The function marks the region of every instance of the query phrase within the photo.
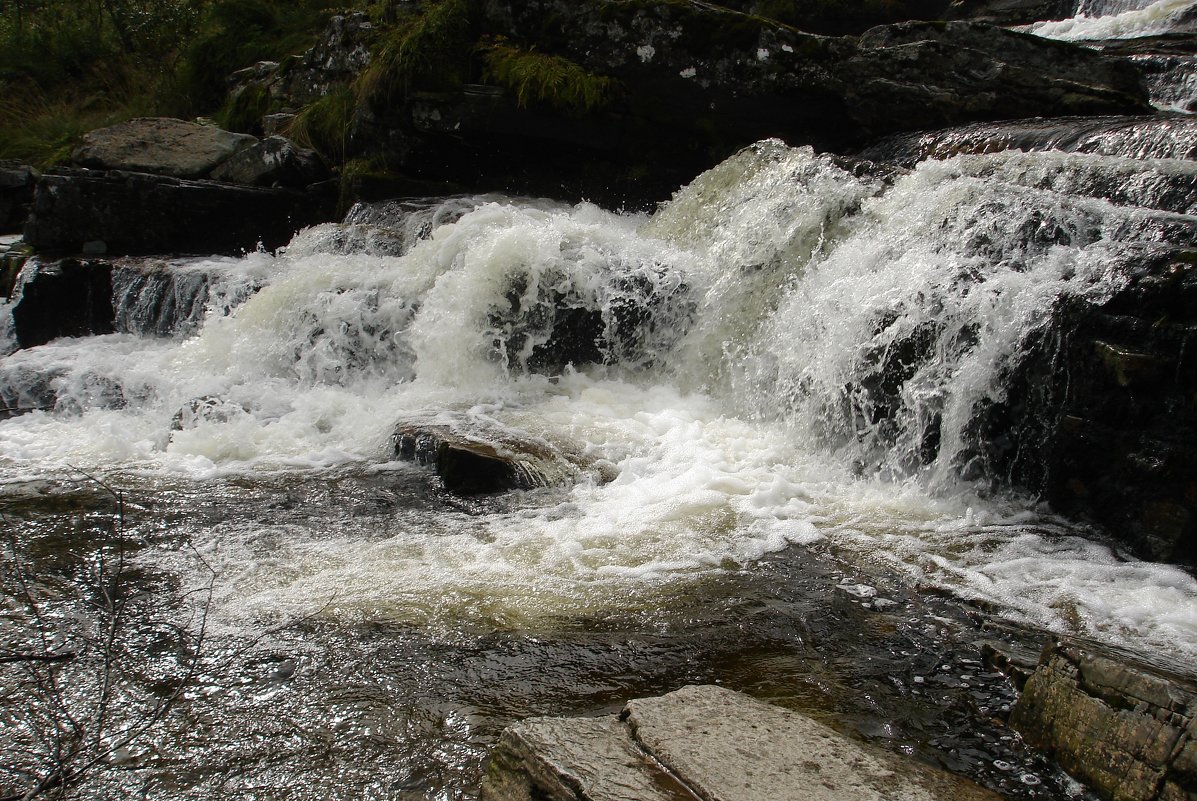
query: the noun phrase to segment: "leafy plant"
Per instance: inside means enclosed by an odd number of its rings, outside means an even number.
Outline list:
[[[593,74],[581,66],[565,58],[513,46],[500,37],[479,47],[485,65],[484,76],[514,91],[518,104],[525,107],[532,100],[540,101],[567,113],[582,114],[604,106],[609,102],[613,82],[610,78]]]

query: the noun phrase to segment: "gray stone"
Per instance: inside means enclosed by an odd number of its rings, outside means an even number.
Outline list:
[[[624,714],[636,740],[701,798],[716,801],[775,801],[782,798],[800,798],[806,801],[931,801],[937,799],[997,801],[998,796],[968,781],[852,740],[805,716],[776,707],[723,688],[708,686],[690,686],[661,697],[629,701]]]
[[[290,140],[280,136],[271,136],[239,151],[213,170],[210,177],[214,180],[252,186],[273,186],[301,188],[328,178],[330,174],[315,151],[300,147]]]
[[[85,134],[72,155],[73,164],[83,167],[143,172],[180,178],[201,178],[238,151],[257,142],[255,137],[230,132],[211,125],[203,125],[172,118],[139,118]]]
[[[999,796],[968,781],[853,740],[801,715],[716,686],[690,686],[661,697],[630,700],[619,719],[532,719],[508,728],[494,752],[481,790],[481,801],[653,801],[660,799],[718,801],[777,801],[783,799],[818,801],[999,801]]]
[[[570,484],[589,474],[602,481],[613,478],[613,468],[582,457],[578,450],[471,415],[456,415],[441,412],[427,419],[411,418],[397,425],[393,438],[395,454],[399,459],[434,466],[447,490],[465,495]]]
[[[1047,752],[1069,773],[1089,786],[1103,798],[1121,801],[1153,801],[1197,795],[1193,745],[1197,732],[1197,686],[1190,680],[1116,654],[1107,653],[1094,646],[1058,642],[1047,648],[1034,674],[1029,679],[1011,717],[1011,723],[1029,743]]]
[[[522,799],[583,799],[590,801],[693,801],[693,796],[670,780],[629,737],[627,728],[613,716],[599,718],[534,718],[516,724],[505,730],[492,758],[481,790],[480,801],[518,801]]]

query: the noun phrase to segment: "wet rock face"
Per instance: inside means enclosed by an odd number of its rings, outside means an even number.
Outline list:
[[[29,205],[32,201],[33,189],[37,176],[37,171],[28,166],[20,165],[6,167],[0,166],[0,232],[19,230],[27,215]]]
[[[1050,753],[1065,770],[1107,799],[1122,801],[1184,801],[1197,793],[1197,686],[1192,681],[1085,646],[1056,642],[1045,651],[1035,672],[1028,681],[1011,717],[1011,723],[1028,742]]]
[[[153,173],[178,178],[202,178],[235,153],[258,142],[254,137],[230,132],[216,127],[170,118],[139,118],[85,134],[80,144],[72,154],[72,163],[80,167]]]
[[[586,478],[602,481],[613,479],[612,467],[583,457],[576,448],[547,440],[476,416],[441,413],[426,419],[416,418],[399,422],[392,438],[395,456],[401,460],[434,467],[445,489],[458,495],[473,495],[570,484]]]
[[[90,252],[102,254],[209,253],[237,253],[263,246],[271,250],[287,243],[296,230],[331,217],[334,198],[316,193],[239,186],[206,181],[192,181],[133,172],[60,169],[43,174],[36,188],[32,212],[25,229],[25,240],[40,252]]]
[[[1197,339],[1197,251],[1163,248],[1140,251],[1124,288],[1099,307],[1076,301],[1056,311],[1058,323],[1035,344],[1009,380],[1011,401],[1005,408],[992,410],[987,441],[991,463],[1019,484],[1042,493],[1057,511],[1094,523],[1147,558],[1197,565],[1197,406],[1197,359],[1192,348]]]
[[[43,344],[57,338],[112,333],[114,329],[114,314],[112,302],[112,264],[99,260],[66,259],[48,262],[35,258],[25,264],[19,277],[16,291],[17,299],[11,311],[18,348],[28,348]]]
[[[290,140],[280,136],[271,136],[239,151],[214,169],[210,175],[213,180],[250,186],[302,188],[329,178],[329,172],[315,151],[300,147]]]

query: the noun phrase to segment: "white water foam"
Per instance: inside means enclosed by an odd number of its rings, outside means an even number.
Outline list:
[[[227,316],[210,316],[197,336],[171,340],[116,335],[55,343],[8,356],[0,372],[49,378],[55,408],[0,422],[0,479],[11,485],[73,471],[135,474],[144,485],[290,472],[298,486],[341,469],[390,464],[390,428],[407,413],[438,408],[479,415],[537,438],[565,442],[615,468],[615,480],[533,492],[503,512],[325,520],[233,521],[187,528],[191,540],[219,574],[217,617],[229,621],[320,613],[379,615],[417,623],[474,619],[493,625],[524,625],[538,618],[668,602],[671,583],[742,567],[777,549],[820,542],[889,565],[912,581],[986,601],[1016,619],[1192,659],[1197,653],[1197,584],[1180,570],[1119,559],[1015,499],[982,499],[959,472],[971,455],[967,419],[978,402],[1001,399],[1003,365],[1048,318],[1056,297],[1101,300],[1116,286],[1116,240],[1156,213],[1053,191],[1027,175],[1026,153],[925,163],[891,187],[853,177],[811,151],[763,143],[696,181],[653,219],[608,213],[592,206],[487,199],[400,244],[347,252],[343,229],[323,226],[300,235],[285,254],[250,254],[239,266],[264,287]],[[545,375],[530,372],[538,348],[559,334],[559,307],[592,315],[595,352],[611,363]],[[912,338],[920,345],[903,358],[908,374],[890,393],[878,367]],[[621,339],[620,316],[630,308],[647,314],[630,342]],[[180,571],[195,566],[184,551],[153,556]],[[938,451],[928,457],[924,444],[932,427],[939,431]],[[872,415],[885,402],[896,425]]]
[[[1192,0],[1155,0],[1148,3],[1135,2],[1122,5],[1106,3],[1083,6],[1076,16],[1065,20],[1037,22],[1018,29],[1043,37],[1068,41],[1095,41],[1136,38],[1164,34],[1176,29],[1181,20],[1187,18],[1196,3]]]

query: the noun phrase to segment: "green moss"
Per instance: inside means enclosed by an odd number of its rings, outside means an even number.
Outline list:
[[[224,106],[215,116],[219,125],[227,130],[258,135],[262,133],[261,122],[262,118],[276,109],[277,105],[266,86],[259,84],[251,84],[244,87],[238,92],[229,97]]]
[[[299,144],[316,150],[328,163],[338,165],[345,163],[348,138],[356,103],[354,94],[348,87],[344,87],[315,101],[301,110],[289,126],[288,135]]]
[[[500,38],[478,48],[484,63],[484,77],[514,91],[518,104],[525,107],[532,100],[543,102],[559,110],[575,114],[589,112],[608,104],[614,82],[610,78],[594,74],[568,59],[513,46]]]
[[[459,85],[468,74],[469,67],[471,0],[440,0],[417,15],[404,21],[387,31],[372,51],[370,66],[357,79],[355,86],[359,98],[365,102],[382,103],[415,89],[447,88]]]

